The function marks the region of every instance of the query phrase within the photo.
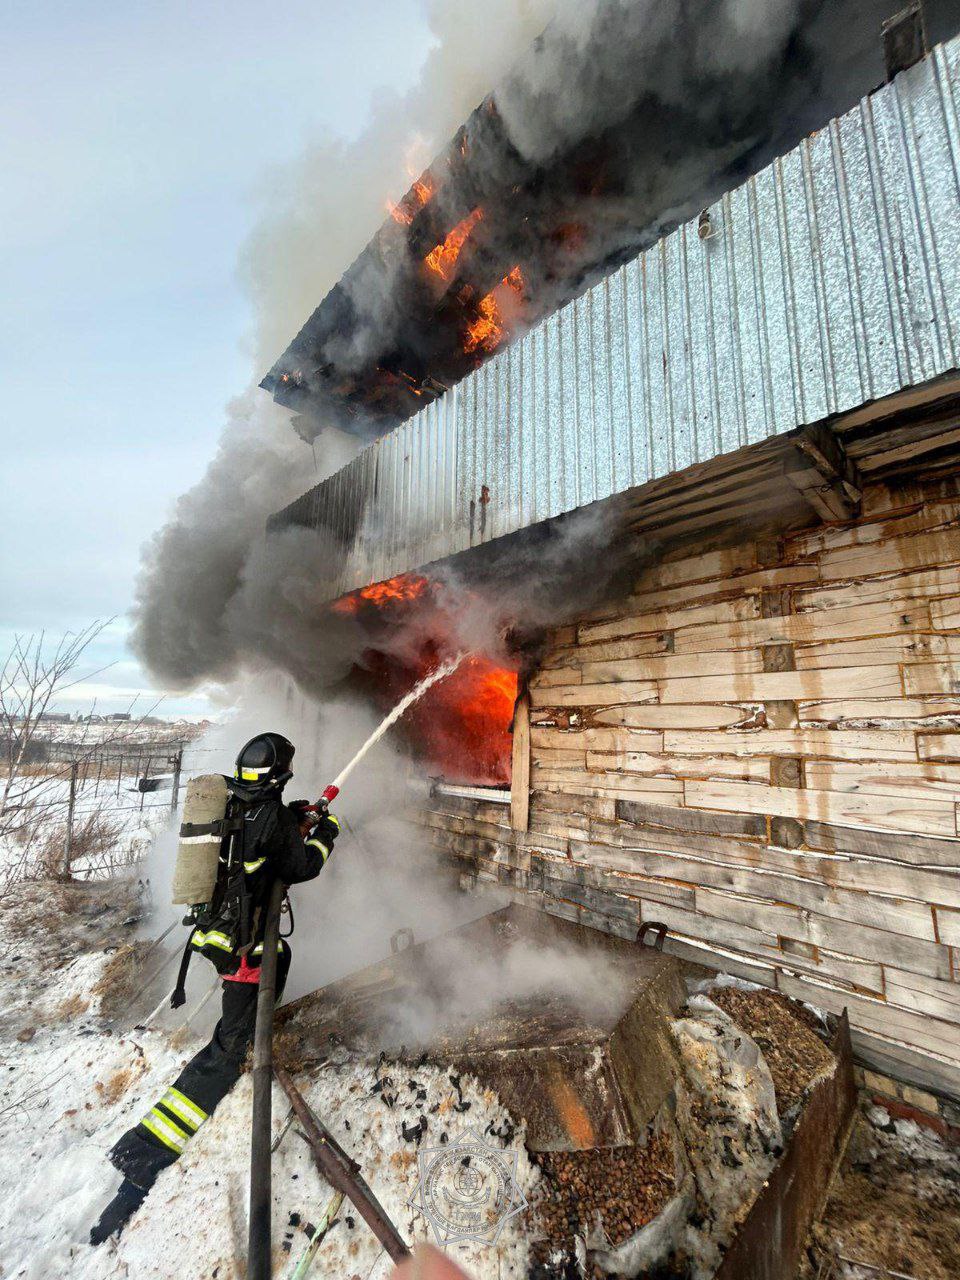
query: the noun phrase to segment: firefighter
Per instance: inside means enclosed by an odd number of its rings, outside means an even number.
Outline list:
[[[252,924],[251,944],[232,973],[223,973],[222,1012],[209,1044],[200,1050],[137,1125],[122,1135],[110,1152],[110,1160],[125,1177],[118,1192],[91,1231],[90,1242],[97,1245],[119,1231],[143,1201],[160,1172],[176,1160],[187,1143],[237,1081],[254,1036],[266,905],[275,878],[288,885],[316,878],[330,855],[340,825],[328,812],[307,811],[307,802],[282,803],[282,791],[290,776],[295,747],[282,735],[266,732],[248,742],[237,757],[235,775],[227,784],[237,802],[247,907]],[[281,996],[292,952],[282,939],[278,956],[277,999]]]

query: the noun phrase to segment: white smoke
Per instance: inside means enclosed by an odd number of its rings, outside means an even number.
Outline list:
[[[284,652],[303,655],[295,616],[310,604],[310,566],[327,552],[316,542],[269,547],[262,538],[267,517],[342,465],[358,450],[358,442],[328,429],[312,450],[291,430],[289,414],[275,406],[267,393],[254,386],[230,406],[220,446],[205,475],[179,500],[173,518],[145,548],[134,613],[134,646],[150,671],[169,687],[189,687],[204,679],[236,679],[245,664],[259,665],[264,655],[282,664]],[[405,94],[381,96],[365,128],[350,143],[319,141],[288,169],[268,176],[262,217],[243,254],[243,273],[255,308],[253,384],[257,382],[383,220],[388,198],[399,199],[419,172],[550,19],[556,0],[489,0],[482,7],[430,0],[427,14],[434,41],[417,84]],[[282,634],[288,618],[294,634]]]
[[[316,880],[291,888],[297,930],[293,940],[294,962],[285,996],[292,999],[388,954],[393,933],[409,927],[418,939],[425,939],[504,904],[507,896],[495,889],[479,898],[465,897],[439,874],[427,848],[425,831],[414,826],[410,816],[418,795],[426,800],[429,781],[417,773],[388,740],[377,745],[354,774],[333,807],[343,827],[332,857]],[[285,799],[315,799],[378,725],[379,717],[355,699],[340,697],[320,702],[302,694],[290,679],[276,673],[244,688],[240,703],[187,752],[184,763],[186,774],[232,773],[237,752],[250,737],[267,730],[282,733],[295,743],[294,776],[285,789]],[[173,827],[153,843],[143,872],[151,887],[153,911],[144,931],[153,936],[184,913],[168,903],[177,846]],[[197,961],[191,974],[190,1004],[201,994],[212,976],[207,964]],[[172,967],[164,977],[172,985]],[[184,931],[173,946],[183,945]]]

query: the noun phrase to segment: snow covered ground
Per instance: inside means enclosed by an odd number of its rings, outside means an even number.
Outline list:
[[[173,1167],[165,1171],[119,1241],[92,1249],[86,1235],[121,1180],[105,1158],[113,1141],[151,1106],[206,1037],[192,1031],[132,1028],[141,1007],[111,1026],[102,1015],[103,983],[117,945],[130,941],[129,901],[109,896],[104,886],[76,887],[27,884],[16,902],[0,903],[0,1050],[0,1275],[5,1280],[33,1280],[69,1275],[89,1280],[125,1277],[240,1279],[244,1274],[251,1090],[245,1076]],[[408,1241],[428,1238],[428,1224],[407,1203],[417,1186],[417,1145],[403,1136],[424,1117],[426,1146],[457,1137],[466,1128],[500,1127],[507,1116],[495,1098],[464,1077],[460,1086],[469,1111],[454,1111],[460,1097],[446,1072],[435,1068],[379,1069],[394,1076],[394,1087],[375,1092],[377,1062],[345,1056],[296,1081],[341,1143],[354,1154],[377,1195]],[[318,1220],[331,1194],[314,1169],[305,1143],[291,1127],[274,1158],[273,1239],[275,1275],[289,1275],[307,1242],[305,1226]],[[391,1272],[390,1262],[358,1215],[345,1209],[323,1245],[311,1275],[378,1280]],[[516,1220],[507,1225],[496,1247],[476,1244],[453,1253],[477,1280],[525,1276],[528,1250]],[[519,1182],[529,1197],[537,1178],[517,1133],[510,1145],[519,1151]],[[274,1089],[274,1124],[278,1131],[288,1111],[285,1096]]]

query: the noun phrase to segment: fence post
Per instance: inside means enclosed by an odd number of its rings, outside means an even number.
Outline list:
[[[181,777],[183,750],[181,745],[173,759],[174,770],[172,787],[171,810],[176,811],[178,804],[178,796]]]
[[[69,880],[71,861],[72,831],[74,819],[77,781],[79,766],[79,762],[75,760],[71,763],[68,806],[66,825],[66,832],[64,852],[64,878]]]
[[[145,785],[149,772],[150,766],[153,758],[148,756],[146,764],[144,768],[141,780],[141,790],[140,811],[143,812],[146,790]]]
[[[124,757],[122,751],[119,756],[117,771],[117,780],[116,793],[118,799],[120,794]]]

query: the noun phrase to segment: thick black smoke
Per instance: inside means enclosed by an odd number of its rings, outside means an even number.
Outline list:
[[[298,328],[306,309],[342,272],[358,227],[373,229],[386,191],[397,190],[396,164],[421,133],[433,150],[413,165],[413,173],[441,146],[431,127],[448,137],[495,77],[505,77],[493,96],[503,145],[485,148],[480,134],[470,151],[471,179],[479,188],[510,185],[534,170],[541,177],[528,193],[519,185],[512,201],[549,199],[551,167],[601,138],[615,180],[578,196],[575,213],[592,231],[591,255],[606,266],[641,247],[883,81],[880,21],[898,6],[895,0],[569,0],[465,6],[458,2],[432,6],[439,41],[420,84],[405,100],[386,104],[354,147],[312,152],[290,190],[256,234],[248,265],[260,313],[261,353],[272,352]],[[351,444],[325,430],[315,444],[321,460],[289,429],[264,392],[254,391],[234,410],[216,460],[146,551],[135,610],[135,647],[155,676],[177,686],[236,675],[242,666],[267,661],[314,685],[348,665],[356,637],[332,632],[318,597],[336,551],[305,532],[263,536],[266,517],[346,461]],[[354,362],[383,339],[383,330],[403,323],[403,309],[390,303],[396,264],[385,263],[381,276],[358,270],[351,278],[362,331],[337,335]],[[540,306],[554,305],[590,282],[590,263],[584,262],[566,278],[541,281]],[[960,0],[929,2],[928,26],[936,39],[960,26]],[[591,566],[586,544],[577,541],[572,561]],[[501,233],[509,242],[522,231],[506,219]],[[530,40],[556,8],[552,22],[530,50]],[[558,593],[578,595],[564,577]]]
[[[318,567],[329,549],[290,537],[264,542],[264,527],[270,514],[346,462],[358,445],[329,430],[312,451],[289,426],[289,415],[275,407],[267,393],[253,388],[228,407],[219,450],[204,476],[179,500],[173,516],[144,549],[133,614],[133,646],[150,672],[168,687],[186,688],[205,680],[231,681],[249,666],[273,661],[299,674],[308,666],[316,676],[342,668],[339,643],[325,630],[305,638],[299,618],[313,609]],[[382,220],[388,194],[397,197],[486,92],[507,71],[517,49],[525,47],[550,19],[554,0],[487,0],[483,6],[426,0],[433,38],[419,81],[408,94],[379,99],[368,126],[349,144],[319,140],[286,172],[270,174],[265,186],[264,213],[244,252],[242,266],[255,310],[255,381]]]
[[[484,355],[466,340],[481,298],[519,265],[525,284],[523,304],[511,332],[535,323],[785,151],[884,81],[880,22],[897,7],[894,0],[561,0],[553,20],[431,165],[425,178],[434,193],[420,206],[406,202],[404,226],[388,219],[295,336],[264,382],[281,400],[305,411],[299,426],[309,438],[331,420],[358,432],[381,433],[422,407],[421,394],[459,381]],[[481,213],[444,284],[423,267],[426,254],[475,210]],[[933,0],[929,7],[932,36],[951,34],[960,22],[960,0]]]

